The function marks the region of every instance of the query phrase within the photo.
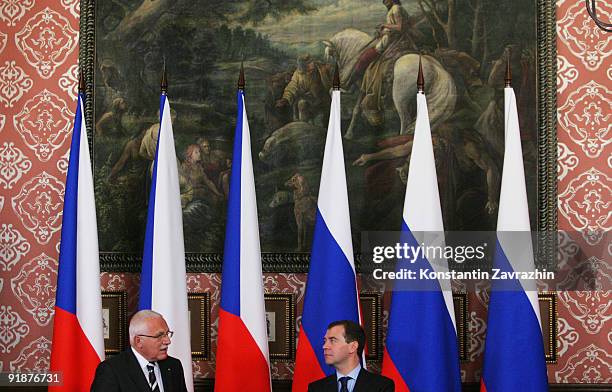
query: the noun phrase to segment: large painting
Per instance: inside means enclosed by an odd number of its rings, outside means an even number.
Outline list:
[[[265,257],[265,268],[282,270],[284,255],[293,260],[293,269],[303,269],[310,248],[329,110],[331,81],[335,64],[339,66],[342,88],[342,128],[354,244],[358,251],[361,231],[399,229],[415,117],[416,71],[421,54],[433,136],[444,221],[446,230],[494,230],[503,152],[503,89],[506,58],[510,59],[519,109],[533,229],[551,226],[544,213],[555,193],[550,186],[553,132],[548,119],[555,102],[546,91],[550,84],[551,47],[549,1],[441,0],[301,0],[283,1],[99,0],[82,2],[82,57],[89,83],[88,117],[93,134],[94,168],[100,247],[105,262],[135,260],[142,251],[151,168],[159,123],[159,79],[164,62],[167,70],[181,188],[185,244],[191,264],[218,265],[223,246],[226,206],[236,111],[235,92],[239,68],[243,63],[246,76],[246,103],[251,131],[262,251],[274,256]]]

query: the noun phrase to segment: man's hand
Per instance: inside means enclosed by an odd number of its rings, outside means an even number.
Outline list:
[[[369,154],[362,154],[359,158],[354,161],[353,161],[352,165],[355,166],[363,166],[367,163],[369,162]]]
[[[289,102],[286,99],[282,98],[278,100],[277,99],[275,106],[280,109],[286,106],[288,106]]]

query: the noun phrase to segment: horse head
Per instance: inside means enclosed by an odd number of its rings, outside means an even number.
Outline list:
[[[369,35],[359,30],[351,28],[347,28],[336,33],[328,40],[321,41],[325,46],[325,55],[326,61],[334,60],[337,61],[340,68],[340,76],[342,85],[347,79],[362,50],[372,41]]]

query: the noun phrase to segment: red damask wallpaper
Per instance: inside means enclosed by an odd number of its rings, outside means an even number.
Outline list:
[[[0,0],[0,172],[0,371],[34,371],[48,368],[49,362],[62,208],[71,124],[75,102],[77,77],[79,0]],[[603,285],[609,288],[612,270],[606,235],[611,228],[610,216],[612,195],[612,155],[609,133],[612,122],[612,59],[612,35],[600,31],[589,18],[582,1],[559,0],[557,4],[558,134],[559,227],[561,231],[559,262],[568,265],[581,263],[598,272],[597,279],[607,279]],[[612,297],[609,291],[570,291],[558,293],[558,361],[548,367],[550,381],[557,383],[612,383]],[[486,292],[469,298],[468,360],[462,366],[464,380],[470,382],[479,380],[486,327]],[[187,285],[190,292],[211,292],[213,358],[215,353],[220,280],[219,274],[189,274]],[[298,321],[307,278],[305,274],[265,274],[266,292],[296,293]],[[128,290],[128,311],[136,307],[138,274],[104,273],[102,278],[103,290]],[[194,361],[195,377],[214,377],[214,361]],[[273,379],[291,378],[291,362],[273,361]],[[602,257],[592,256],[585,261],[583,249],[589,246],[603,248]],[[603,20],[610,20],[612,7],[599,0],[599,13]],[[383,331],[388,319],[388,301],[384,298],[382,319]],[[570,233],[581,232],[581,239]]]
[[[79,0],[43,1],[30,0],[16,1],[0,1],[0,287],[0,370],[4,372],[19,370],[33,371],[48,368],[57,272],[57,266],[67,157],[76,97],[79,17]]]

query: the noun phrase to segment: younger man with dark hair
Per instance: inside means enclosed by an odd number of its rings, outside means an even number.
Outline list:
[[[323,344],[325,363],[335,368],[337,373],[311,383],[308,388],[308,392],[391,392],[395,390],[393,381],[386,377],[369,372],[362,367],[360,362],[365,345],[365,333],[360,325],[350,320],[333,321],[329,326],[325,335]]]

